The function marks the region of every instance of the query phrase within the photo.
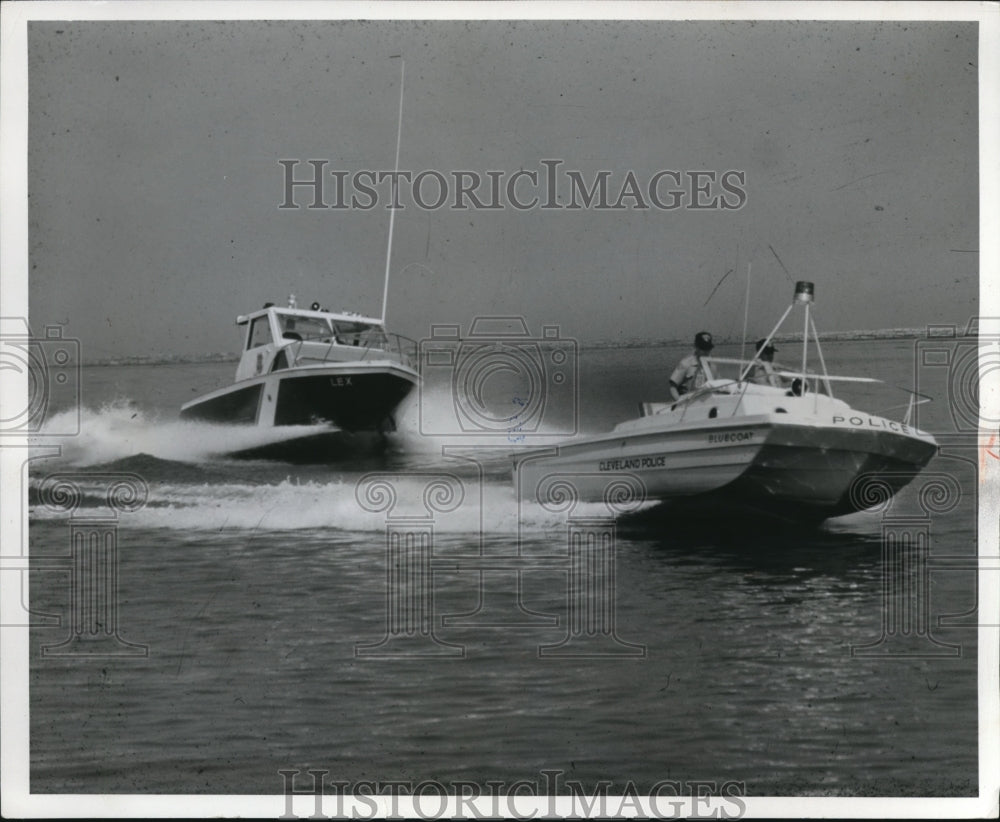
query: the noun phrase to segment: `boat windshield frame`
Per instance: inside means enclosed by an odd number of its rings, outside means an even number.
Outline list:
[[[316,312],[317,316],[306,316],[302,312],[285,309],[275,309],[272,313],[272,325],[276,340],[287,341],[329,341],[334,332],[330,319]]]
[[[387,331],[379,319],[358,314],[269,306],[246,315],[237,316],[237,325],[248,325],[247,335],[255,321],[266,316],[272,337],[271,346],[288,352],[289,364],[321,363],[338,360],[331,354],[338,349],[350,349],[358,353],[358,359],[365,360],[382,353],[412,369],[417,370],[417,343],[409,338]],[[317,344],[326,347],[322,354],[317,352]]]

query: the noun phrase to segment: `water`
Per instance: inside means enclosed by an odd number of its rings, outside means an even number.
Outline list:
[[[280,793],[279,769],[327,769],[331,780],[540,780],[540,771],[553,768],[589,787],[603,779],[647,788],[660,779],[744,782],[747,795],[966,796],[977,793],[975,580],[968,569],[932,572],[929,603],[934,639],[961,648],[955,657],[851,657],[851,647],[876,642],[882,633],[881,513],[862,513],[829,521],[817,530],[791,530],[719,516],[690,521],[656,518],[620,522],[616,536],[613,640],[584,657],[550,655],[569,637],[565,516],[517,504],[504,456],[521,436],[471,438],[457,456],[441,454],[446,438],[423,438],[417,400],[404,409],[388,452],[334,467],[236,461],[223,456],[254,434],[176,420],[179,403],[231,379],[233,364],[84,368],[80,435],[61,441],[62,454],[31,464],[30,546],[33,558],[68,556],[67,518],[40,505],[38,488],[50,471],[139,474],[149,487],[147,504],[119,518],[118,627],[123,640],[148,647],[148,656],[41,657],[41,647],[62,642],[70,629],[38,623],[31,631],[31,790],[40,793]],[[447,472],[457,477],[464,496],[454,510],[433,514],[433,656],[366,656],[387,634],[386,512],[360,506],[355,488],[369,472],[396,474],[396,518],[425,516],[423,474]],[[633,415],[639,401],[662,398],[678,348],[581,351],[579,417],[564,405],[548,414],[540,430],[552,436],[571,426],[595,432]],[[927,469],[956,476],[963,493],[955,510],[932,518],[932,556],[971,555],[975,550],[975,466],[953,447]],[[912,384],[913,342],[837,342],[824,347],[830,371]],[[38,612],[66,617],[68,574],[64,567],[31,575],[31,603]],[[907,399],[901,392],[853,385],[839,393],[858,407],[877,412]],[[441,380],[430,381],[427,411],[439,420],[453,413]],[[921,423],[934,432],[955,426],[941,402]],[[87,483],[79,516],[98,511],[101,489]],[[904,491],[891,512],[920,512],[913,487]]]

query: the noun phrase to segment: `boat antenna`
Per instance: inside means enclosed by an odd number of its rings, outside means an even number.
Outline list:
[[[390,204],[390,216],[387,247],[384,287],[381,314],[381,325],[385,326],[391,259],[393,232],[398,189],[398,177],[401,137],[405,72],[405,60],[399,55],[391,55],[390,59],[401,59],[399,111],[398,115],[397,138],[394,173],[391,186],[392,198]]]
[[[773,246],[769,244],[768,247],[786,275],[786,277],[791,283],[792,279],[790,274],[781,259],[778,255]]]
[[[752,262],[748,262],[748,270],[746,286],[745,303],[744,317],[743,334],[741,346],[740,358],[745,360],[745,352],[747,335],[748,315],[750,293],[751,273]]]

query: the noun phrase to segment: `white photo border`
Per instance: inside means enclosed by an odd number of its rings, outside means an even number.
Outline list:
[[[868,20],[976,21],[979,25],[980,316],[1000,316],[1000,243],[997,230],[1000,218],[1000,4],[965,2],[472,2],[228,2],[6,2],[0,8],[0,163],[0,315],[28,317],[28,22],[74,20],[318,20],[322,19],[529,20]],[[29,769],[28,628],[3,627],[0,669],[2,808],[4,817],[278,817],[285,811],[285,797],[276,790],[275,795],[31,795]],[[933,798],[745,797],[746,817],[937,818],[996,818],[1000,783],[1000,573],[979,574],[979,797],[970,798]],[[1000,557],[1000,465],[986,460],[979,491],[979,557]],[[6,470],[0,480],[5,503],[0,509],[0,540],[7,547],[12,536],[27,542],[27,500],[14,497],[11,489],[21,489],[21,477]],[[570,797],[519,797],[518,813],[570,813]],[[26,405],[27,378],[3,371],[0,408]],[[983,373],[980,392],[983,407],[1000,407],[1000,373]],[[18,574],[0,574],[3,595],[20,597]],[[298,796],[295,810],[304,817],[313,812],[313,797]],[[406,797],[398,799],[397,812],[412,816],[415,810]],[[374,797],[383,816],[391,812],[387,797]],[[4,447],[25,447],[28,442],[6,437]],[[485,816],[491,812],[489,798],[478,804]],[[988,448],[981,425],[980,450]]]

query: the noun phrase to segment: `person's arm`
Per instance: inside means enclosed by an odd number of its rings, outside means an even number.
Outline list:
[[[671,395],[674,400],[679,400],[680,396],[679,386],[671,379],[669,383],[669,388]]]

